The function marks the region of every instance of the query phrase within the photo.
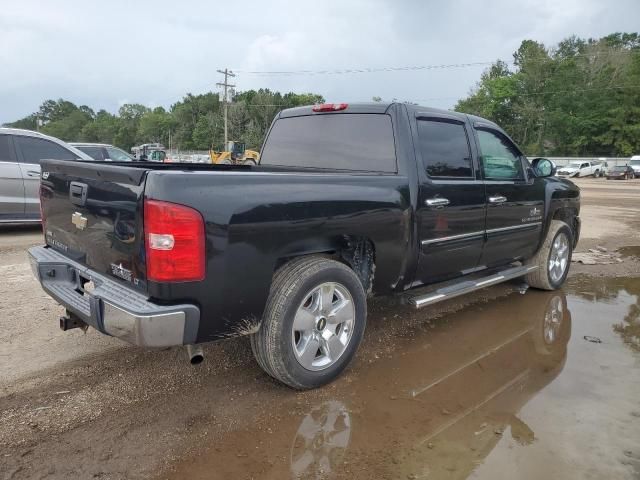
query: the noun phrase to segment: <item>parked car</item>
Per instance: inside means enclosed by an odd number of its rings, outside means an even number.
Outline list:
[[[97,162],[81,166],[49,159],[43,163],[42,202],[46,245],[29,249],[33,270],[45,291],[67,308],[60,321],[62,329],[91,326],[101,332],[147,348],[186,344],[193,364],[202,360],[202,350],[193,344],[248,334],[257,363],[270,375],[296,389],[314,388],[333,380],[351,361],[363,336],[367,316],[366,296],[396,294],[416,309],[521,276],[533,287],[554,291],[564,283],[580,230],[580,189],[570,181],[557,178],[551,161],[540,157],[530,163],[504,131],[494,123],[475,116],[404,104],[369,104],[326,104],[284,110],[277,115],[266,137],[259,166],[140,163],[113,166]]]
[[[606,158],[602,157],[598,159],[600,167],[599,175],[596,175],[600,177],[607,176],[609,172],[610,168],[610,167]]]
[[[92,143],[78,143],[74,142],[70,144],[90,156],[95,160],[100,161],[107,161],[122,162],[133,161],[133,158],[123,150],[110,144]]]
[[[634,174],[635,178],[639,178],[640,176],[640,155],[636,155],[632,156],[629,162],[629,166],[634,170]]]
[[[86,154],[58,139],[35,132],[27,130],[8,128],[0,128],[0,223],[27,223],[40,221],[39,193],[40,175],[40,162],[44,159],[75,160],[92,160]]]
[[[585,161],[573,161],[568,164],[562,167],[557,170],[557,176],[577,177],[583,177],[592,175],[597,177],[600,176],[601,169],[600,164],[596,164],[591,162]]]
[[[626,180],[634,178],[634,172],[631,166],[627,165],[622,165],[620,166],[616,166],[612,168],[609,172],[607,176],[607,180]]]

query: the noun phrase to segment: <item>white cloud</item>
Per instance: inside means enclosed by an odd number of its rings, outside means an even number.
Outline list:
[[[0,124],[33,112],[44,99],[64,97],[79,104],[116,111],[122,98],[149,105],[170,105],[187,92],[198,93],[214,89],[221,76],[215,70],[227,67],[242,70],[278,70],[333,69],[435,64],[509,59],[522,40],[529,38],[552,44],[573,33],[583,37],[597,37],[616,31],[634,31],[640,14],[640,2],[633,0],[602,2],[595,0],[539,0],[479,2],[475,0],[445,2],[409,0],[297,1],[274,0],[267,2],[244,0],[228,3],[195,0],[178,2],[166,0],[90,2],[75,0],[42,1],[25,0],[9,2],[0,9]],[[472,68],[362,74],[263,77],[241,73],[234,80],[239,90],[264,87],[282,91],[313,91],[331,100],[368,100],[376,94],[386,99],[428,100],[432,106],[450,107],[476,82],[483,67]]]

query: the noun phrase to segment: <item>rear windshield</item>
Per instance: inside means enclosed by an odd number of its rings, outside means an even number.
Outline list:
[[[323,114],[317,115],[285,118],[277,120],[271,131],[261,154],[261,165],[304,167],[373,172],[393,173],[397,171],[393,130],[390,116],[378,114]]]

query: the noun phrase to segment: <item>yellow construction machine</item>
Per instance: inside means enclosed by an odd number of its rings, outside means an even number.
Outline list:
[[[210,150],[211,163],[216,164],[233,164],[256,165],[259,163],[259,154],[257,151],[246,149],[246,144],[242,142],[228,141],[225,150],[221,151]]]

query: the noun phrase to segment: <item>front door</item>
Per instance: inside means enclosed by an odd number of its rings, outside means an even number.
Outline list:
[[[417,215],[420,250],[417,274],[414,285],[436,282],[469,273],[477,267],[484,241],[485,221],[485,197],[484,186],[479,176],[477,162],[468,125],[454,117],[450,117],[444,116],[417,116],[415,125],[417,132],[416,148],[418,159],[420,182]]]
[[[22,220],[24,217],[25,204],[24,193],[24,185],[19,165],[16,160],[11,135],[0,135],[0,222],[14,220]]]
[[[491,127],[480,126],[475,128],[487,198],[486,232],[487,238],[480,263],[488,267],[502,265],[531,256],[537,247],[541,236],[544,211],[544,184],[529,177],[526,168],[526,160],[519,150],[504,133]]]

